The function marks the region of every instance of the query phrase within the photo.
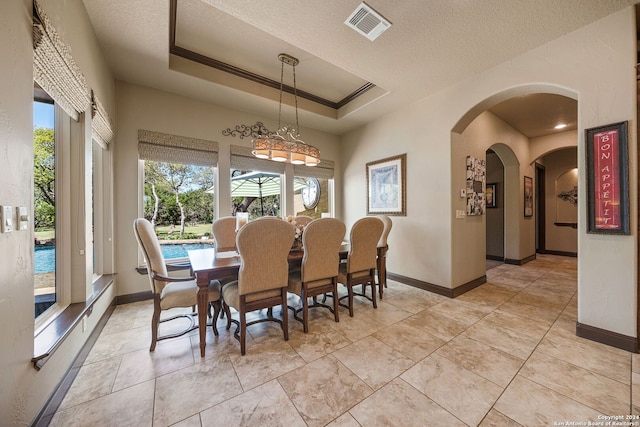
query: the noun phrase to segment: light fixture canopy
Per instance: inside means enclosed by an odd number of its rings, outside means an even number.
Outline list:
[[[298,131],[298,118],[297,91],[295,73],[295,67],[299,64],[299,59],[284,53],[280,53],[277,58],[281,61],[281,69],[280,92],[278,123],[278,130],[265,136],[261,136],[252,140],[252,154],[258,158],[300,165],[315,166],[320,163],[320,152],[316,147],[306,144],[300,139],[300,135]],[[290,65],[293,69],[294,92],[296,121],[296,126],[287,125],[281,126],[284,64]]]

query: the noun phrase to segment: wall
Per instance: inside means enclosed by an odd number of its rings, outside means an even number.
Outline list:
[[[343,158],[349,159],[344,168],[344,211],[348,226],[366,213],[364,172],[366,162],[407,152],[407,217],[394,217],[394,228],[389,238],[392,249],[394,240],[402,242],[403,252],[390,250],[388,257],[388,271],[446,287],[453,288],[484,273],[484,225],[481,218],[454,219],[464,167],[461,161],[467,154],[482,155],[482,151],[460,152],[468,147],[462,134],[466,128],[481,112],[507,98],[529,93],[546,92],[568,96],[579,100],[578,158],[584,159],[584,129],[630,119],[630,176],[637,177],[635,116],[635,11],[629,7],[435,94],[387,115],[344,136]],[[580,205],[578,247],[580,255],[578,289],[578,318],[581,323],[629,336],[636,336],[636,250],[637,184],[631,182],[631,236],[586,235],[586,208]],[[520,259],[535,253],[534,220],[520,218],[517,248]],[[579,198],[584,199],[585,167],[581,159],[579,181]],[[531,163],[520,164],[520,175],[535,176]],[[535,155],[521,156],[516,152],[518,159],[535,160]],[[522,183],[516,191],[522,194]],[[594,62],[593,58],[607,58]]]
[[[85,333],[75,330],[39,372],[35,370],[30,361],[33,356],[34,336],[34,311],[33,246],[34,236],[32,230],[0,234],[0,321],[3,343],[0,347],[0,411],[3,426],[29,425],[53,392],[106,307],[102,302],[97,303]],[[28,0],[2,1],[0,17],[0,94],[0,180],[3,184],[0,205],[31,206],[29,215],[33,219],[33,79],[32,2]],[[114,91],[115,83],[102,58],[82,2],[62,2],[51,0],[42,1],[42,6],[67,44],[91,87],[100,95],[108,111],[114,112]]]
[[[229,164],[230,145],[250,146],[250,139],[222,135],[222,130],[241,124],[251,125],[260,120],[269,129],[277,129],[277,123],[275,119],[256,116],[197,101],[170,93],[118,81],[117,88],[117,117],[118,127],[114,155],[114,182],[116,237],[116,262],[118,273],[118,295],[133,294],[149,290],[148,278],[137,274],[134,269],[138,266],[138,250],[132,228],[133,220],[142,215],[142,187],[137,183],[140,171],[137,149],[137,132],[141,129],[215,141],[219,143],[219,164],[217,201],[220,216],[230,215],[230,209],[230,188]],[[342,181],[339,173],[342,167],[339,152],[338,137],[303,127],[300,131],[304,141],[315,146],[321,151],[321,159],[334,160],[337,173],[335,180],[337,206],[336,215],[341,216],[341,196]],[[288,170],[293,173],[292,165],[287,165]]]

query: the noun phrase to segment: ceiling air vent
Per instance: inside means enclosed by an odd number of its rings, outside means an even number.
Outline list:
[[[363,2],[355,10],[344,23],[373,42],[376,38],[391,26],[391,23],[370,7]]]

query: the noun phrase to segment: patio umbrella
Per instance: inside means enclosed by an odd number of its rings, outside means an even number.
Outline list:
[[[264,212],[263,197],[281,194],[281,174],[275,173],[255,171],[232,177],[231,180],[231,197],[255,197],[260,199],[261,209],[261,213],[264,217]],[[306,186],[305,179],[296,177],[294,180],[294,192]],[[214,193],[214,186],[207,190],[207,193]]]

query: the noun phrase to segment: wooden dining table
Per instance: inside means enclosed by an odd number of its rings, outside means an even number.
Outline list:
[[[223,252],[217,253],[216,249],[201,249],[188,251],[188,255],[192,271],[195,275],[198,288],[197,300],[200,347],[201,358],[205,356],[206,337],[208,293],[207,289],[211,280],[216,280],[231,276],[237,276],[239,270],[241,265],[241,256],[236,252]],[[301,264],[304,253],[304,249],[292,249],[288,256],[290,268],[294,268]],[[340,249],[340,255],[341,259],[346,258],[349,250],[349,243],[344,243]]]

